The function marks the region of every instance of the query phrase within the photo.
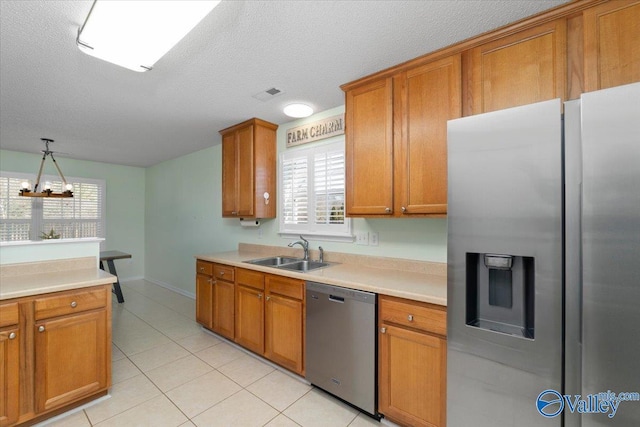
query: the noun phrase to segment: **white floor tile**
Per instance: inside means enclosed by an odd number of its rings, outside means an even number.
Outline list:
[[[160,395],[137,406],[106,420],[106,421],[96,424],[96,427],[120,427],[124,426],[131,427],[178,427],[186,421],[188,421],[184,414],[164,395]]]
[[[91,427],[91,424],[84,411],[81,410],[79,411],[64,417],[60,418],[56,417],[55,421],[50,422],[46,422],[36,425],[36,427]]]
[[[285,416],[285,415],[280,414],[272,420],[267,424],[266,423],[265,427],[298,427],[299,425],[290,419]]]
[[[204,331],[200,328],[199,332],[197,334],[183,338],[177,340],[177,343],[189,351],[195,353],[205,349],[222,342],[220,339]]]
[[[282,372],[276,370],[247,387],[247,390],[254,394],[278,410],[283,411],[292,404],[311,390],[311,386],[303,383]]]
[[[230,426],[259,427],[263,426],[278,415],[277,411],[244,389],[226,399],[191,420],[199,427],[226,427]]]
[[[120,359],[112,362],[112,384],[116,384],[123,381],[133,377],[142,373],[127,357]]]
[[[226,364],[245,355],[243,352],[226,343],[223,342],[196,353],[195,355],[213,367],[217,368]]]
[[[346,427],[355,419],[359,412],[345,404],[316,389],[314,389],[297,401],[282,413],[304,427],[324,427],[328,426],[337,427]]]
[[[157,387],[164,392],[171,390],[194,379],[202,376],[213,370],[211,366],[192,355],[185,357],[149,371],[146,374]]]
[[[129,357],[136,366],[144,372],[151,370],[187,356],[189,352],[174,342],[170,341],[170,342],[130,356]]]
[[[217,370],[243,387],[246,387],[274,371],[274,368],[260,361],[253,357],[246,355],[244,355],[226,364],[219,367]]]
[[[240,391],[241,387],[217,371],[213,371],[173,389],[165,394],[190,418],[192,418],[208,409],[217,403]]]
[[[380,422],[362,413],[360,413],[349,425],[349,427],[380,427]]]
[[[92,424],[96,424],[121,413],[157,396],[161,394],[160,390],[149,380],[143,375],[139,375],[112,386],[110,392],[111,398],[85,409],[87,415]]]

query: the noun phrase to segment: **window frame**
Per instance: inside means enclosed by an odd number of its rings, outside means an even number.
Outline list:
[[[27,223],[30,225],[29,238],[21,240],[0,240],[4,243],[15,242],[36,241],[41,240],[41,232],[49,232],[41,229],[48,222],[58,221],[63,223],[84,222],[99,222],[99,235],[95,236],[83,236],[87,238],[94,237],[106,239],[106,180],[102,179],[66,176],[67,183],[74,183],[91,184],[100,186],[99,219],[95,220],[88,220],[80,218],[45,218],[43,206],[43,202],[45,198],[36,197],[24,199],[31,200],[30,219],[2,219],[3,222],[10,223]],[[12,179],[25,180],[29,180],[33,185],[37,177],[35,174],[20,172],[0,171],[0,177]],[[59,176],[43,174],[40,181],[42,183],[49,181],[53,183],[62,183]],[[60,201],[65,199],[56,199],[50,199]],[[76,237],[65,237],[71,239]]]
[[[295,237],[299,235],[312,236],[316,239],[327,241],[344,241],[353,242],[354,238],[351,219],[344,216],[344,224],[315,224],[316,211],[315,206],[315,158],[317,154],[327,153],[341,149],[344,154],[345,141],[342,137],[337,140],[324,141],[320,143],[302,145],[282,151],[278,157],[278,189],[279,199],[278,208],[279,228],[278,232],[281,237]],[[284,161],[302,157],[307,157],[307,202],[308,222],[304,224],[285,224]]]

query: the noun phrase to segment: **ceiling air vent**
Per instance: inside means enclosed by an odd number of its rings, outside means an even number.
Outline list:
[[[285,92],[281,90],[274,87],[271,88],[253,95],[253,97],[261,101],[265,102],[278,96],[284,93]]]

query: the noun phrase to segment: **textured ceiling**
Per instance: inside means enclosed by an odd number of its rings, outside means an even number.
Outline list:
[[[53,149],[68,153],[65,157],[136,166],[148,166],[220,143],[219,130],[254,116],[277,123],[292,121],[282,113],[283,106],[294,101],[304,101],[319,111],[342,105],[345,99],[339,85],[563,3],[568,0],[532,1],[503,0],[386,1],[224,1],[147,73],[136,73],[82,54],[75,45],[75,36],[91,7],[92,1],[2,0],[0,12],[0,149],[38,153],[41,148],[40,136],[55,139]],[[266,102],[259,101],[251,96],[273,87],[286,92]]]

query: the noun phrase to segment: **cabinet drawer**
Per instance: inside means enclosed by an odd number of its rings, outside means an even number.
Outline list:
[[[266,281],[268,292],[285,296],[301,300],[303,299],[304,291],[304,282],[296,279],[279,276],[267,275]]]
[[[200,274],[211,275],[213,274],[213,264],[209,262],[198,260],[197,259],[196,272]]]
[[[242,269],[239,268],[237,271],[237,283],[240,284],[251,287],[261,290],[264,290],[264,284],[265,280],[264,273],[259,272],[250,270]]]
[[[34,303],[35,307],[35,319],[39,320],[79,312],[90,310],[106,306],[107,302],[107,293],[104,288],[83,291],[65,292],[58,295],[35,299]]]
[[[438,306],[415,301],[406,300],[387,296],[380,296],[380,321],[383,322],[407,326],[413,328],[441,335],[446,336],[446,308]]]
[[[0,305],[0,328],[4,327],[18,324],[19,320],[18,302],[11,303],[5,304]]]
[[[213,269],[213,274],[216,279],[218,279],[233,282],[234,278],[235,269],[231,266],[216,264],[214,264]]]

